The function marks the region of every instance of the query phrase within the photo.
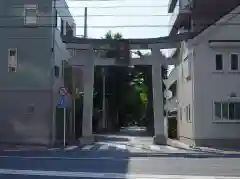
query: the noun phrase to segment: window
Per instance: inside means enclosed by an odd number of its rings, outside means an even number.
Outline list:
[[[9,49],[8,52],[8,72],[16,72],[18,64],[17,63],[17,49],[15,48],[11,49]]]
[[[64,80],[64,76],[65,74],[64,75],[65,68],[67,65],[67,61],[66,60],[62,60],[62,77]]]
[[[59,72],[60,74],[59,70],[59,67],[58,66],[54,66],[54,73],[55,77],[59,77]]]
[[[185,120],[188,121],[188,107],[186,105],[185,110]]]
[[[72,37],[73,35],[73,30],[71,26],[67,23],[66,24],[66,35]]]
[[[239,120],[240,122],[240,102],[215,102],[214,105],[214,114],[215,112],[214,119],[216,121],[232,121]]]
[[[182,108],[179,108],[179,120],[182,120]]]
[[[37,22],[38,16],[37,9],[37,5],[25,5],[24,10],[24,23],[28,25],[29,24],[36,24]]]
[[[186,106],[185,109],[185,118],[187,122],[191,122],[191,117],[190,108],[190,104]]]
[[[230,69],[233,71],[235,71],[239,69],[238,65],[239,67],[238,63],[239,64],[238,60],[239,60],[238,54],[231,54],[230,57]]]
[[[222,71],[223,69],[223,55],[221,54],[216,54],[215,59],[216,70],[218,71]]]
[[[64,28],[65,28],[64,24],[64,20],[62,18],[61,20],[61,35],[65,35]]]
[[[191,122],[191,116],[190,103],[188,106],[188,115],[187,113],[188,116],[187,121],[190,122]]]
[[[61,32],[61,17],[60,17],[58,12],[56,9],[56,24],[57,30],[58,28]]]

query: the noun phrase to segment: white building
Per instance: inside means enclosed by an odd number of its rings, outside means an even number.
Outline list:
[[[200,31],[195,38],[182,43],[180,47],[176,50],[173,56],[178,62],[165,82],[167,89],[171,89],[176,84],[176,95],[171,98],[167,103],[167,108],[172,111],[177,110],[178,114],[178,136],[179,140],[185,143],[202,146],[219,147],[240,147],[240,58],[240,25],[236,25],[240,23],[240,7],[235,5],[232,11],[227,13],[223,16],[219,17],[215,23],[207,27],[200,29],[189,28],[188,30]],[[190,8],[192,0],[189,7],[189,1],[186,1],[184,6],[183,0],[178,0],[177,15],[171,19],[171,24],[181,24],[179,18],[183,19],[193,13],[194,8]],[[191,19],[192,24],[195,19]],[[170,32],[173,33],[173,27]],[[181,15],[182,12],[185,17]]]

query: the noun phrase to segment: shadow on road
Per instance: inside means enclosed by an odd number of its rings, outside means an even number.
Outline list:
[[[128,152],[122,152],[118,151],[113,152],[112,150],[106,151],[104,152],[88,152],[70,151],[66,152],[62,151],[56,152],[31,152],[25,153],[21,152],[15,153],[5,153],[6,157],[0,156],[0,168],[3,169],[26,170],[37,171],[55,171],[56,175],[58,171],[71,172],[84,172],[84,173],[88,172],[90,175],[82,177],[84,178],[97,178],[91,175],[108,173],[126,174],[129,173],[129,160],[130,162],[129,156],[130,156]],[[103,177],[97,177],[100,179],[105,179],[104,175]],[[126,177],[120,177],[124,179]]]
[[[57,176],[61,171],[68,172],[66,175],[70,176],[77,175],[75,172],[88,172],[88,176],[80,176],[83,178],[94,178],[105,179],[104,174],[108,173],[114,175],[112,178],[116,178],[116,176],[122,176],[118,178],[124,179],[126,174],[128,174],[133,166],[133,160],[138,160],[139,165],[138,166],[142,169],[150,167],[144,166],[144,162],[151,161],[156,161],[151,159],[168,158],[196,158],[200,159],[211,158],[240,158],[240,155],[236,156],[225,155],[215,155],[183,153],[161,153],[143,152],[133,153],[129,150],[114,150],[111,149],[103,151],[81,151],[77,150],[65,151],[59,151],[51,152],[47,151],[31,152],[5,152],[4,157],[2,153],[0,155],[0,168],[3,169],[28,170],[35,171],[54,171]],[[147,165],[152,165],[148,163]]]
[[[182,153],[178,152],[156,152],[149,150],[138,150],[129,144],[124,144],[130,146],[125,150],[121,150],[121,147],[117,148],[112,146],[108,148],[101,148],[104,150],[97,150],[99,144],[95,144],[93,150],[84,150],[80,148],[77,148],[73,150],[45,151],[0,152],[0,169],[32,170],[33,171],[39,170],[44,171],[55,171],[56,174],[61,171],[68,172],[68,176],[72,177],[74,172],[88,172],[88,176],[81,176],[81,178],[94,178],[105,179],[104,174],[108,173],[110,178],[110,174],[115,175],[111,178],[116,178],[116,177],[124,179],[125,174],[129,173],[133,167],[133,160],[138,160],[134,164],[143,169],[148,168],[152,168],[152,166],[158,166],[154,164],[155,160],[159,159],[163,160],[167,158],[182,158],[195,159],[218,158],[240,158],[240,154],[215,154],[211,153],[182,151]],[[96,140],[100,142],[108,141],[120,142],[120,141],[128,143],[131,139],[131,136],[150,136],[148,133],[142,130],[137,131],[130,128],[117,134],[101,135],[95,135]],[[151,162],[147,163],[149,160],[153,160]]]

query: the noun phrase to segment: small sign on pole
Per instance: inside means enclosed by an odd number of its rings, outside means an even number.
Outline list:
[[[58,105],[56,106],[59,108],[63,108],[64,107],[65,97],[67,94],[67,89],[63,87],[60,87],[58,91],[59,96],[60,94],[61,99]]]

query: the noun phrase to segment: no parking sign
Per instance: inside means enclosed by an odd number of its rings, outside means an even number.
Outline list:
[[[64,87],[60,87],[58,91],[58,94],[61,96],[66,96],[67,94],[67,89]]]

